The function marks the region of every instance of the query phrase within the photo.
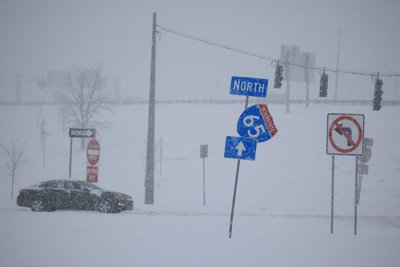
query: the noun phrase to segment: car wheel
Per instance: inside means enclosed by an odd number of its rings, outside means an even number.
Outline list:
[[[36,212],[40,212],[45,210],[45,208],[44,201],[41,199],[36,199],[32,202],[31,209],[32,211]]]
[[[112,211],[112,206],[110,201],[106,200],[100,200],[100,202],[98,204],[98,211],[102,213],[111,213]]]

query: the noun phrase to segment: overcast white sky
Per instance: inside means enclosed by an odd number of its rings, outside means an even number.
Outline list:
[[[158,24],[172,29],[251,51],[273,58],[278,58],[281,44],[298,45],[302,51],[315,53],[317,66],[336,67],[337,40],[339,28],[345,29],[342,34],[340,68],[376,72],[400,72],[400,0],[371,1],[340,0],[336,1],[321,0],[295,1],[284,0],[274,1],[267,0],[253,1],[216,1],[212,0],[192,1],[64,0],[0,0],[0,98],[12,101],[15,94],[15,78],[17,74],[44,76],[48,70],[71,70],[77,66],[89,67],[101,62],[112,87],[114,78],[120,78],[121,96],[132,96],[142,99],[148,99],[152,19],[152,13],[157,12]],[[273,82],[274,70],[269,62],[185,39],[164,31],[157,40],[157,72],[156,93],[158,99],[229,98],[229,82],[232,75],[269,78]],[[360,96],[372,100],[373,83],[369,77],[342,75],[339,81],[339,98],[354,98]],[[396,78],[385,78],[384,99],[400,99],[400,93],[396,91]],[[35,84],[23,84],[23,96],[27,97],[39,90]],[[304,97],[304,84],[298,83],[293,85],[294,91],[298,87],[297,97]],[[333,96],[334,74],[329,75],[329,98]],[[318,78],[312,86],[311,98],[317,98]]]

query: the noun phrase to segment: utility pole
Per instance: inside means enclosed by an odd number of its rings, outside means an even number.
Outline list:
[[[21,86],[22,88],[21,81],[22,75],[20,74],[18,74],[16,78],[16,103],[20,103],[21,101]]]
[[[335,103],[337,100],[338,82],[339,61],[340,55],[340,51],[341,35],[342,31],[341,28],[339,28],[338,39],[337,53],[336,66],[336,75],[335,84],[334,99]]]
[[[339,71],[340,51],[341,47],[341,37],[343,32],[347,29],[352,29],[352,27],[347,27],[343,29],[341,28],[339,28],[338,35],[337,55],[336,64],[336,73],[335,86],[334,97],[335,103],[337,100],[338,89]]]
[[[309,67],[308,69],[309,65],[309,54],[307,53],[305,53],[305,61],[306,65],[305,74],[306,90],[306,106],[308,109],[309,105]]]
[[[151,58],[150,81],[149,103],[148,124],[147,148],[146,159],[146,166],[145,189],[145,204],[154,204],[154,168],[155,154],[154,150],[155,128],[155,95],[156,55],[156,35],[157,29],[156,18],[156,14],[154,11],[153,15],[152,38]]]
[[[289,57],[289,53],[287,50],[286,55],[286,60],[285,60],[287,64],[285,66],[286,78],[287,76],[286,83],[287,87],[286,94],[286,113],[289,113],[290,111],[290,66]]]

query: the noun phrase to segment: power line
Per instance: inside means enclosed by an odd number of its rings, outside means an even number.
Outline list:
[[[375,77],[378,72],[370,72],[364,71],[348,70],[332,68],[317,66],[312,66],[300,64],[293,63],[277,59],[256,53],[255,52],[239,48],[213,41],[190,34],[185,33],[181,32],[159,25],[156,26],[162,31],[168,32],[179,36],[184,38],[193,40],[207,44],[213,46],[218,47],[238,53],[254,57],[275,63],[279,61],[279,62],[283,64],[302,68],[306,68],[323,72],[323,68],[327,72],[339,73],[357,75],[367,76],[371,76]],[[400,73],[396,73],[394,72],[390,73],[386,72],[379,72],[379,77],[400,77]]]

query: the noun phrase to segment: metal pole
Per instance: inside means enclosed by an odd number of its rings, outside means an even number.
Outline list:
[[[334,218],[334,175],[335,161],[335,157],[336,156],[332,155],[332,169],[331,186],[331,225],[330,230],[331,234],[333,234]]]
[[[289,113],[290,97],[290,65],[286,64],[286,68],[285,70],[287,79],[286,80],[287,89],[286,94],[286,113]],[[286,52],[286,62],[289,63],[289,52]]]
[[[162,175],[162,166],[163,150],[163,140],[164,139],[160,138],[160,175]]]
[[[341,28],[339,28],[338,37],[337,55],[336,64],[336,76],[335,83],[334,100],[336,105],[338,90],[338,86],[339,72],[338,74],[339,68],[340,50],[341,36],[342,32]]]
[[[231,215],[230,220],[229,237],[230,239],[232,235],[232,229],[234,213],[235,203],[237,188],[238,180],[240,165],[240,158],[237,163],[237,166],[235,179],[234,190],[232,204]]]
[[[357,205],[359,205],[360,201],[361,190],[362,184],[362,178],[363,174],[362,172],[360,173],[359,171],[358,176],[358,183],[357,187],[358,185],[357,192]],[[364,163],[362,163],[362,167],[364,170]]]
[[[70,141],[70,148],[69,163],[69,178],[71,178],[72,161],[72,149],[73,139],[71,136]]]
[[[156,33],[157,29],[156,18],[156,13],[153,13],[152,39],[151,59],[150,82],[149,102],[148,125],[147,147],[146,162],[146,166],[145,189],[145,204],[154,204],[154,149],[155,127],[155,95],[156,61]]]
[[[43,168],[45,168],[45,162],[46,154],[45,156],[46,148],[46,135],[43,135]]]
[[[18,74],[16,78],[16,103],[20,103],[21,101],[21,95],[22,79],[22,74]]]
[[[203,156],[203,206],[207,205],[206,204],[206,200],[205,197],[206,199],[205,195],[206,197],[205,193],[206,195],[205,190],[205,159]]]
[[[230,220],[229,234],[229,238],[231,238],[232,234],[232,230],[234,213],[236,196],[238,180],[240,167],[240,159],[238,159],[237,164],[237,166],[235,178],[234,190],[232,204]],[[245,110],[246,110],[248,106],[249,96],[246,96]]]
[[[308,109],[309,105],[309,67],[308,69],[309,62],[309,54],[307,53],[305,54],[306,68],[305,72],[306,78],[305,76],[306,84],[306,106]]]
[[[357,161],[357,157],[355,157],[355,192],[354,209],[354,235],[357,235],[357,198],[358,180],[358,174]]]

